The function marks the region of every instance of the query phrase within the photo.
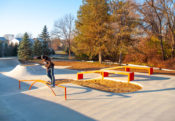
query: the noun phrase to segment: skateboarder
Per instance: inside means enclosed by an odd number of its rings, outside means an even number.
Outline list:
[[[46,68],[47,76],[50,78],[51,82],[51,86],[54,87],[55,87],[55,82],[54,69],[54,64],[48,56],[42,55],[38,57],[35,58],[39,59],[43,59],[42,60]]]

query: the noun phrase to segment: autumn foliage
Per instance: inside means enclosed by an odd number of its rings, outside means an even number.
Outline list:
[[[75,37],[74,38],[72,49],[76,56],[80,59],[93,60],[97,60],[97,59],[101,62],[107,60],[122,63],[123,61],[127,63],[136,63],[154,66],[155,65],[159,67],[168,66],[167,64],[169,63],[173,64],[173,62],[175,55],[175,11],[175,2],[168,0],[145,0],[139,3],[135,0],[84,0],[78,12],[76,23]]]

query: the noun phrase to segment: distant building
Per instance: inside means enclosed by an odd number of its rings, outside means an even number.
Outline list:
[[[22,41],[22,38],[15,38],[11,40],[10,43],[11,44],[15,44],[13,45],[18,44]]]
[[[13,45],[17,44],[19,45],[19,44],[22,40],[22,38],[15,38],[11,40],[10,43],[11,44],[15,44]],[[33,44],[35,40],[33,39],[29,39],[32,43]]]
[[[13,38],[14,40],[14,35],[12,34],[5,34],[4,37],[6,40],[11,41]]]
[[[0,41],[4,41],[3,42],[7,41],[4,37],[0,37]]]

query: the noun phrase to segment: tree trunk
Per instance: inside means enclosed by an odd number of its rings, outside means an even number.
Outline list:
[[[172,45],[172,49],[171,52],[172,50],[171,54],[171,58],[174,58],[175,56],[175,44]]]
[[[165,57],[165,53],[163,43],[162,36],[159,36],[161,47],[162,55],[162,59],[165,60],[166,58]]]
[[[69,60],[71,57],[71,47],[70,40],[68,41],[69,51]]]
[[[99,63],[102,64],[102,53],[100,49],[99,54]]]
[[[171,55],[172,53],[171,58],[174,58],[175,52],[175,47],[172,47],[172,51]]]
[[[171,54],[171,58],[174,58],[175,56],[175,38],[173,34],[172,36],[172,47]]]
[[[122,63],[122,51],[120,51],[119,62],[120,66]]]

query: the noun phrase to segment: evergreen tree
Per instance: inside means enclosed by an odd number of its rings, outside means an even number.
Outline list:
[[[48,38],[50,38],[47,28],[47,26],[45,25],[42,32],[40,36],[44,41],[50,41],[50,39]]]
[[[43,50],[42,45],[42,44],[38,39],[34,42],[33,49],[33,53],[35,56],[39,56],[42,55]]]
[[[50,39],[48,38],[50,38],[46,25],[45,25],[41,34],[40,37],[44,40],[42,44],[43,45],[42,49],[43,47],[43,51],[42,54],[47,55],[51,54],[50,53],[49,45],[50,43]]]
[[[32,44],[30,40],[29,41],[29,37],[27,33],[25,33],[22,40],[19,45],[18,50],[18,59],[21,60],[27,60],[32,59]]]
[[[110,31],[110,28],[108,24],[109,17],[108,10],[108,3],[107,5],[108,0],[83,0],[83,4],[78,12],[78,19],[76,22],[77,35],[75,38],[75,40],[77,44],[77,49],[90,57],[88,58],[90,59],[94,56],[99,55],[99,61],[101,64],[102,60],[102,57],[103,53],[107,50],[106,45],[108,42],[106,41],[109,41],[108,36],[110,34],[106,34]]]
[[[4,52],[5,56],[12,56],[13,50],[13,45],[11,44],[7,45],[9,44],[5,43],[5,54]]]
[[[50,50],[48,45],[48,41],[46,41],[44,40],[42,44],[43,45],[42,48],[43,48],[42,51],[43,49],[42,54],[45,55],[50,55]]]
[[[17,53],[18,49],[17,51],[18,47],[18,44],[11,44],[5,43],[4,46],[5,44],[4,49],[4,56],[17,56]]]
[[[9,48],[8,43],[5,42],[4,44],[3,51],[3,55],[6,56],[6,57],[11,55],[10,50],[10,46]]]
[[[11,47],[13,47],[12,51],[13,49],[12,53],[12,56],[17,56],[18,48],[18,44],[16,44]]]

